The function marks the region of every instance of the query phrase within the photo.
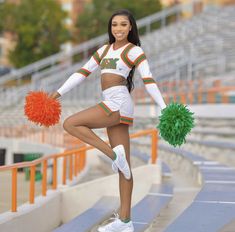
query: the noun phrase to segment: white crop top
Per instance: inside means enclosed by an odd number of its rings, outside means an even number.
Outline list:
[[[152,73],[150,71],[148,62],[142,48],[131,43],[129,43],[117,49],[113,49],[113,44],[109,45],[105,45],[98,49],[93,55],[87,63],[82,66],[76,73],[72,74],[69,78],[64,84],[57,92],[61,95],[67,92],[75,86],[79,84],[88,77],[90,73],[97,69],[100,65],[101,70],[101,74],[106,73],[111,73],[119,75],[127,79],[130,71],[135,66],[139,72],[147,90],[154,99],[159,104],[161,108],[165,108],[165,104],[163,98],[159,103],[159,93],[161,98],[162,98],[155,81],[152,77]],[[154,96],[157,94],[158,96]]]
[[[129,43],[117,49],[113,49],[113,44],[109,45],[105,45],[96,51],[90,59],[82,68],[78,70],[78,74],[79,73],[85,77],[86,77],[100,66],[101,70],[101,74],[106,73],[112,73],[117,74],[125,78],[127,78],[132,67],[135,66],[140,73],[142,78],[152,78],[152,74],[149,69],[149,66],[144,53],[141,47]]]
[[[126,78],[134,65],[138,68],[139,64],[145,60],[146,60],[146,58],[142,49],[141,48],[130,43],[129,43],[118,49],[113,49],[113,43],[110,47],[109,45],[108,53],[104,54],[100,62],[101,72],[101,74],[106,73],[112,73],[117,74]],[[145,76],[152,76],[151,72],[145,73],[143,73],[143,70],[147,72],[148,71],[149,71],[149,67],[146,67],[143,69],[141,74]],[[107,44],[106,47],[107,49]]]

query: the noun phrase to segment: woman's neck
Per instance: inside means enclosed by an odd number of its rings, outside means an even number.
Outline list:
[[[123,40],[125,41],[115,41],[114,44],[113,44],[115,49],[117,49],[127,44],[128,43],[130,42],[127,40]]]

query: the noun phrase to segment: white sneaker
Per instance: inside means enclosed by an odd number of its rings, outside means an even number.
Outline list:
[[[102,226],[98,228],[98,232],[134,232],[134,229],[132,221],[131,221],[127,223],[122,222],[120,219],[116,218],[114,221],[104,226]]]
[[[114,213],[113,216],[112,216],[106,221],[109,222],[104,225],[98,227],[98,231],[101,232],[105,231],[106,227],[110,224],[114,222],[115,220],[119,219],[119,214],[118,213]]]
[[[116,160],[114,160],[114,163],[117,167],[124,175],[124,176],[126,179],[130,179],[131,178],[131,174],[130,170],[129,165],[126,159],[125,150],[123,145],[119,145],[113,148],[114,153],[115,151],[116,156]]]
[[[112,163],[112,169],[114,173],[118,173],[118,169],[117,165],[113,162]]]

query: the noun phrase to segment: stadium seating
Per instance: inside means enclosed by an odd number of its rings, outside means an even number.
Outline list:
[[[197,232],[210,231],[219,231],[225,225],[235,219],[235,199],[233,194],[235,187],[235,168],[228,167],[220,164],[214,161],[209,161],[191,152],[186,151],[181,149],[177,149],[161,144],[159,148],[169,152],[175,153],[188,159],[197,167],[202,178],[203,186],[201,190],[196,197],[190,206],[166,228],[165,232],[182,231],[193,231]]]
[[[119,200],[117,197],[105,196],[104,196],[92,207],[80,215],[74,218],[74,219],[67,223],[54,230],[53,232],[78,232],[76,231],[82,232],[86,232],[92,229],[95,225],[100,223],[105,219],[113,212],[117,210],[119,202]]]
[[[165,81],[172,82],[182,80],[185,85],[184,89],[188,89],[187,81],[202,79],[204,87],[212,87],[218,78],[226,86],[235,85],[235,48],[234,44],[235,38],[234,22],[235,16],[235,6],[221,8],[210,8],[192,18],[181,21],[141,37],[142,45],[148,58],[154,76],[160,85]],[[214,128],[210,131],[205,126],[207,122],[198,131],[200,138],[190,137],[184,147],[192,152],[166,147],[160,142],[160,149],[187,159],[201,179],[202,187],[190,206],[167,227],[166,232],[185,231],[196,232],[217,231],[234,219],[235,211],[234,197],[231,193],[235,190],[235,173],[234,168],[219,164],[211,152],[211,160],[207,160],[206,153],[210,153],[212,148],[222,151],[226,149],[235,150],[235,144],[231,141],[222,141],[221,136],[217,139],[205,140],[203,136],[224,134],[219,130],[215,132]],[[48,92],[56,90],[67,78],[70,74],[76,71],[85,61],[73,64],[69,59],[68,63],[61,63],[39,72],[35,72],[32,77],[32,83],[4,88],[0,87],[0,112],[0,136],[11,137],[25,136],[27,130],[36,132],[42,129],[31,124],[28,128],[24,127],[28,122],[24,116],[23,107],[25,94],[30,90],[36,90],[43,89]],[[173,187],[174,183],[167,181],[158,186],[153,185],[148,194],[132,208],[133,214],[133,220],[136,231],[144,231],[159,215],[166,206],[174,197]],[[61,121],[71,114],[89,105],[95,104],[100,98],[100,79],[97,72],[88,77],[92,79],[65,95],[62,101],[63,109]],[[81,232],[89,230],[107,218],[117,207],[117,199],[105,196],[92,207],[68,223],[56,229],[55,231],[72,231],[79,227]],[[133,149],[131,154],[146,163],[150,161],[143,150]],[[155,124],[155,119],[137,119],[137,125],[141,127]],[[171,176],[171,171],[166,163],[162,162],[162,176]],[[144,87],[140,78],[135,78],[136,89]],[[230,91],[230,102],[234,103],[234,92]],[[234,125],[229,119],[225,124],[233,129]],[[205,154],[200,152],[203,146],[208,150]],[[207,103],[207,98],[203,97],[203,103]],[[232,156],[231,166],[235,159]],[[226,134],[233,136],[234,132]]]

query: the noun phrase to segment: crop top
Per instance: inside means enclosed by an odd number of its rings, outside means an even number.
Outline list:
[[[127,44],[117,49],[114,49],[112,43],[110,46],[108,45],[104,48],[99,49],[95,55],[102,54],[104,55],[100,55],[101,59],[96,61],[98,61],[101,68],[101,74],[106,73],[113,73],[121,76],[125,78],[126,79],[129,74],[129,73],[133,66],[137,66],[135,67],[139,68],[139,63],[143,62],[142,66],[141,64],[142,69],[138,69],[140,72],[141,76],[145,76],[148,77],[152,76],[152,75],[149,70],[148,64],[147,64],[145,55],[142,49],[141,48],[130,43]]]
[[[106,73],[111,73],[119,75],[127,79],[129,73],[134,66],[137,68],[148,92],[159,105],[162,110],[166,106],[154,79],[152,78],[152,74],[150,71],[148,62],[142,48],[131,43],[129,43],[117,49],[113,49],[113,44],[104,45],[95,52],[88,62],[83,65],[77,72],[71,75],[68,79],[57,91],[60,95],[62,95],[67,92],[75,86],[79,84],[88,77],[90,73],[97,69],[100,65],[101,70],[101,74]]]

